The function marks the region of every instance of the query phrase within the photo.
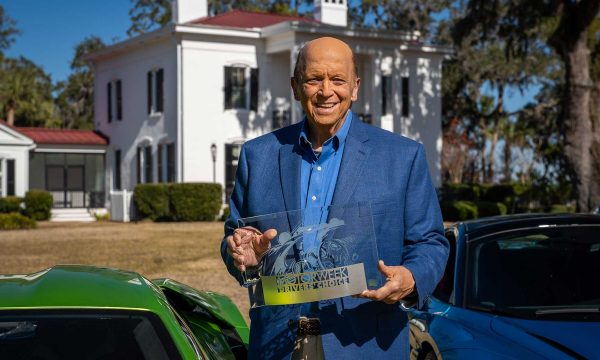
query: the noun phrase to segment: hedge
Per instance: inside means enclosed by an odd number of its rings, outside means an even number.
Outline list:
[[[443,216],[444,221],[462,221],[474,219],[478,218],[478,211],[477,207],[474,202],[468,201],[445,201],[441,203],[441,208]]]
[[[478,217],[485,217],[501,215],[507,215],[507,207],[504,203],[500,202],[491,202],[481,201],[476,203],[477,208],[478,212]]]
[[[219,184],[205,183],[171,183],[167,184],[141,184],[137,186],[134,191],[134,200],[139,216],[143,218],[148,218],[155,221],[214,221],[217,217],[221,208],[222,200],[222,189]]]
[[[0,213],[4,213],[4,214],[8,213],[19,212],[21,209],[21,203],[23,202],[23,198],[14,196],[9,196],[1,198],[0,199]]]
[[[35,220],[29,218],[18,213],[11,213],[7,214],[0,214],[0,230],[7,230],[30,229],[37,227]]]
[[[52,195],[48,192],[43,190],[29,190],[26,194],[24,199],[25,207],[24,211],[25,215],[34,220],[48,220],[51,215],[51,211],[53,204],[53,199]]]
[[[135,187],[133,196],[138,215],[142,218],[149,218],[154,221],[170,220],[169,197],[168,190],[168,184],[140,184]]]

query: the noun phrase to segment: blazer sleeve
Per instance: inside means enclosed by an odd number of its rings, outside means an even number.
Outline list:
[[[432,293],[443,274],[448,257],[449,247],[448,241],[445,237],[441,212],[436,192],[431,180],[423,146],[419,143],[411,168],[406,191],[405,214],[404,222],[405,233],[403,257],[403,265],[410,270],[415,280],[418,299],[418,308],[422,307],[427,297]]]
[[[239,219],[245,217],[247,212],[246,205],[247,192],[249,175],[249,171],[245,145],[244,147],[243,145],[240,154],[236,175],[234,188],[229,202],[230,214],[224,225],[224,237],[221,243],[221,255],[230,274],[236,278],[241,286],[243,283],[241,272],[234,266],[234,260],[227,252],[227,237],[232,235],[237,226]]]

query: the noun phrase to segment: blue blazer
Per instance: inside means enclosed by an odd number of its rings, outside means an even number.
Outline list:
[[[429,174],[425,153],[422,145],[399,135],[362,123],[354,116],[347,138],[332,205],[343,205],[369,201],[371,206],[379,256],[388,265],[405,265],[415,278],[420,307],[434,289],[444,270],[448,254],[448,243],[444,236],[442,218],[436,193]],[[230,216],[225,225],[225,237],[232,234],[239,218],[300,209],[300,181],[301,155],[298,140],[302,124],[298,123],[246,142],[241,150],[234,189],[230,203]],[[392,305],[360,298],[345,297],[340,299],[318,302],[324,351],[326,359],[359,359],[381,357],[399,359],[409,358],[407,315],[397,303]],[[292,351],[300,309],[299,305],[257,307],[250,310],[251,327],[249,359],[288,359]],[[225,239],[221,245],[221,253],[229,272],[241,282],[241,273],[234,267],[232,258],[227,254]]]

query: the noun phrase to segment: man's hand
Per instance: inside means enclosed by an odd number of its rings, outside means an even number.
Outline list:
[[[388,304],[392,304],[397,302],[402,299],[413,291],[415,286],[415,281],[410,270],[403,266],[386,266],[382,260],[379,260],[378,269],[386,277],[387,281],[383,286],[376,290],[366,290],[357,296],[374,300],[382,301]]]
[[[276,237],[277,233],[276,229],[269,229],[264,234],[252,227],[243,227],[235,230],[232,236],[227,237],[227,251],[234,260],[234,264],[237,269],[241,271],[246,271],[246,267],[250,267],[257,266],[265,252],[270,248],[270,241]]]

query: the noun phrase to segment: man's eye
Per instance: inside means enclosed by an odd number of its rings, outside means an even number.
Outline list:
[[[332,83],[337,86],[343,85],[347,82],[345,80],[341,79],[334,79],[333,78]]]
[[[309,85],[317,85],[321,82],[319,80],[315,79],[309,79],[305,82]]]

